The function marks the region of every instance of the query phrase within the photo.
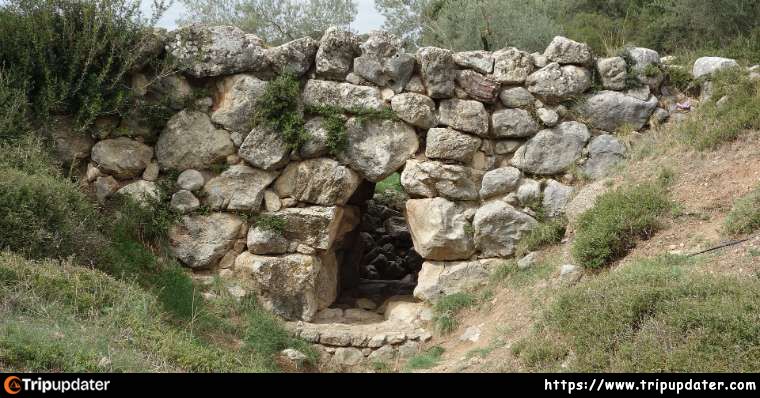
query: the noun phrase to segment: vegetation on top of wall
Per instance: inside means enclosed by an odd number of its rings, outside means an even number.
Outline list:
[[[546,311],[534,334],[514,344],[513,350],[530,370],[547,371],[595,372],[756,372],[760,369],[760,351],[757,346],[760,335],[760,281],[756,278],[741,278],[688,271],[689,260],[683,257],[666,256],[640,261],[590,279],[562,292]]]
[[[593,207],[581,215],[577,224],[576,235],[572,248],[572,253],[575,260],[586,268],[600,268],[623,256],[635,246],[637,238],[649,238],[658,229],[658,218],[671,207],[665,191],[661,186],[654,184],[644,184],[637,186],[620,188],[602,195],[598,198]]]
[[[126,0],[78,1],[74,0],[7,0],[0,7],[0,57],[10,82],[8,89],[24,92],[26,109],[36,122],[46,122],[50,115],[63,113],[73,115],[78,127],[85,130],[98,116],[120,114],[129,103],[131,92],[126,80],[127,74],[155,54],[155,35],[149,27],[157,22],[166,7],[165,1],[159,0],[152,16],[147,17],[141,12],[139,0]]]
[[[282,234],[286,225],[286,220],[281,216],[274,214],[258,214],[255,219],[255,226],[263,230]]]

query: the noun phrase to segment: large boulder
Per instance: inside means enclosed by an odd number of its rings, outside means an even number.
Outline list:
[[[467,259],[473,254],[475,249],[469,228],[470,224],[464,213],[471,205],[454,203],[443,198],[434,198],[432,199],[413,199],[406,202],[407,217],[415,251],[420,254],[423,258],[442,261]]]
[[[264,53],[269,68],[273,76],[288,74],[298,77],[302,76],[308,72],[313,64],[319,45],[317,41],[310,37],[305,37],[288,42],[276,47],[266,49]]]
[[[528,233],[537,226],[537,221],[530,216],[517,210],[508,204],[499,200],[493,200],[480,207],[476,212],[472,223],[475,245],[482,255],[488,257],[507,257],[514,254],[517,243]]]
[[[487,136],[489,127],[488,113],[481,102],[468,100],[450,99],[452,100],[445,100],[440,102],[439,113],[439,122],[442,124],[458,130],[475,134],[482,136]]]
[[[524,83],[527,77],[533,72],[534,66],[532,59],[529,53],[510,47],[494,52],[493,56],[495,60],[493,76],[496,81],[503,84],[520,84]]]
[[[171,39],[166,46],[167,51],[178,63],[181,69],[193,76],[198,78],[225,75],[249,71],[257,71],[265,68],[267,61],[264,54],[263,43],[256,35],[247,34],[239,28],[231,26],[207,26],[196,24],[178,29],[170,34]]]
[[[355,85],[348,83],[341,83],[330,81],[312,79],[307,81],[302,94],[302,99],[305,105],[310,106],[320,106],[329,105],[347,111],[359,109],[376,110],[382,110],[386,106],[383,100],[379,89],[372,87]]]
[[[703,57],[696,60],[693,66],[693,71],[692,71],[694,78],[698,78],[711,75],[718,71],[733,68],[738,68],[739,64],[733,59],[718,57]]]
[[[282,234],[285,239],[296,244],[302,244],[318,250],[329,250],[340,235],[344,226],[343,218],[347,211],[343,207],[335,206],[328,207],[316,206],[304,207],[282,209],[272,215],[278,218],[283,222]]]
[[[255,169],[245,165],[233,165],[217,177],[210,179],[205,185],[203,190],[208,204],[213,210],[225,210],[256,211],[260,209],[265,189],[277,177],[277,173]]]
[[[554,62],[528,76],[526,83],[529,91],[535,95],[548,102],[560,102],[583,93],[591,87],[592,81],[590,71],[586,68],[573,65],[560,66],[560,64]]]
[[[597,70],[601,79],[603,87],[610,90],[622,90],[626,87],[627,69],[626,61],[621,57],[599,58],[596,63]]]
[[[583,149],[590,137],[590,132],[586,126],[577,122],[565,122],[553,129],[541,131],[517,150],[511,162],[512,165],[525,172],[533,174],[552,175],[565,171],[581,156]]]
[[[468,96],[476,100],[488,103],[491,103],[495,102],[497,96],[501,85],[493,79],[471,70],[459,70],[456,74],[456,83]]]
[[[504,167],[489,171],[482,177],[481,188],[479,194],[483,200],[515,191],[518,187],[521,176],[521,171],[513,167]]]
[[[184,216],[179,223],[171,228],[169,232],[169,239],[173,256],[185,265],[191,268],[207,268],[216,264],[233,246],[236,241],[241,235],[241,230],[244,222],[237,216],[224,213],[213,213],[208,215],[196,215]]]
[[[632,69],[639,81],[652,89],[657,89],[662,83],[665,77],[664,73],[660,70],[660,56],[656,51],[646,48],[638,47],[626,48],[626,53],[633,62]]]
[[[280,168],[289,162],[290,148],[284,140],[281,133],[263,125],[258,125],[248,135],[239,149],[238,153],[240,157],[253,166],[265,170],[271,170]]]
[[[546,49],[543,55],[546,57],[549,62],[556,62],[560,64],[571,64],[586,65],[590,63],[592,59],[592,53],[590,48],[587,44],[577,42],[561,36],[556,36]]]
[[[327,130],[325,125],[326,119],[320,116],[309,118],[304,125],[304,128],[308,135],[307,141],[299,148],[298,155],[303,159],[316,158],[328,155],[330,151],[328,144],[329,138],[329,133]]]
[[[444,197],[451,200],[464,201],[470,201],[477,200],[482,176],[482,172],[465,166],[446,164],[435,161],[428,161],[408,160],[401,176],[401,183],[407,193],[415,197]]]
[[[180,74],[172,74],[160,77],[155,80],[153,84],[148,87],[148,93],[167,102],[171,108],[178,111],[184,108],[194,96],[193,88],[190,84],[185,76]]]
[[[500,110],[494,112],[491,117],[491,126],[492,136],[496,138],[512,138],[527,137],[535,135],[539,130],[539,126],[529,111],[522,109],[514,109],[509,108]]]
[[[634,129],[640,129],[648,122],[658,103],[657,97],[651,96],[647,99],[641,99],[625,93],[614,91],[602,91],[589,96],[578,108],[578,109],[590,126],[604,131],[613,132],[625,125],[629,126]]]
[[[515,108],[532,106],[535,102],[535,99],[529,91],[523,87],[513,87],[502,90],[499,96],[503,105],[509,108]]]
[[[280,197],[291,197],[303,202],[326,206],[346,204],[361,182],[360,176],[354,171],[332,159],[326,158],[319,158],[297,162],[293,162],[288,165],[275,183],[274,188]]]
[[[216,86],[214,109],[211,115],[211,120],[231,131],[247,134],[253,127],[254,115],[256,101],[263,95],[267,86],[267,82],[258,79],[252,75],[246,74],[240,74],[226,77],[218,82]]]
[[[471,69],[479,73],[486,74],[491,74],[493,71],[495,61],[492,53],[488,51],[476,50],[474,51],[470,51],[458,52],[453,54],[453,60],[455,64],[462,68]]]
[[[354,58],[360,53],[359,40],[352,32],[343,30],[333,26],[327,29],[320,40],[319,48],[316,54],[316,73],[318,77],[322,79],[342,81],[352,69]]]
[[[236,274],[243,276],[251,281],[255,294],[265,308],[282,317],[289,320],[311,321],[322,303],[330,301],[329,292],[334,291],[334,287],[322,286],[320,274],[331,272],[329,264],[324,264],[318,256],[299,254],[292,254],[280,256],[265,256],[255,255],[248,252],[244,252],[236,258],[234,266]],[[326,292],[328,296],[322,297]]]
[[[414,72],[415,61],[414,57],[403,52],[403,46],[401,40],[390,32],[375,30],[370,32],[366,41],[360,45],[362,55],[354,59],[354,73],[368,81],[383,87],[389,87],[396,93],[401,93]]]
[[[436,104],[431,98],[421,94],[413,93],[403,93],[394,96],[391,100],[391,106],[396,115],[402,120],[414,126],[425,129],[433,127],[437,124],[436,109]]]
[[[234,153],[235,149],[229,133],[221,129],[217,129],[206,114],[195,111],[183,110],[172,117],[168,122],[155,147],[156,157],[160,166],[164,169],[182,170],[189,169],[205,169]]]
[[[153,149],[146,145],[137,141],[124,137],[114,138],[100,141],[93,146],[91,156],[93,161],[98,164],[100,170],[113,176],[119,179],[126,179],[133,178],[142,174],[143,170],[148,166],[153,156]]]
[[[596,179],[602,177],[609,173],[617,164],[624,160],[627,150],[625,144],[615,137],[607,134],[603,134],[594,138],[588,146],[589,158],[583,165],[583,171],[589,178]]]
[[[419,149],[419,142],[415,130],[411,127],[402,122],[393,120],[367,120],[360,118],[350,118],[346,124],[348,145],[339,158],[366,179],[375,182],[382,180],[397,171]]]
[[[430,261],[423,263],[422,268],[418,275],[418,282],[413,294],[418,299],[431,302],[445,296],[466,291],[480,286],[488,282],[491,274],[504,260],[498,259],[484,259],[471,261],[451,262],[440,262]]]
[[[482,140],[480,138],[465,134],[449,128],[433,128],[428,130],[426,140],[425,157],[432,159],[439,159],[455,161],[465,163],[471,162],[476,151],[480,148]]]
[[[450,98],[454,93],[455,70],[454,67],[453,55],[450,50],[433,47],[423,47],[418,50],[416,55],[419,65],[422,79],[427,91],[427,95],[433,98]]]

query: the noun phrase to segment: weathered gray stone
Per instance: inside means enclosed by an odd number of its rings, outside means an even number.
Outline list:
[[[539,126],[530,113],[523,109],[512,109],[508,108],[493,112],[491,119],[491,124],[492,136],[496,138],[513,138],[528,137],[533,135],[539,131]]]
[[[536,110],[536,114],[544,125],[548,127],[552,127],[556,126],[559,121],[559,114],[555,111],[551,109],[547,108],[540,108]]]
[[[541,198],[541,185],[538,181],[531,179],[526,178],[521,180],[518,187],[516,195],[518,200],[521,205],[525,206],[533,204]]]
[[[214,265],[233,247],[239,236],[243,222],[240,218],[234,215],[223,213],[214,213],[207,215],[195,215],[182,217],[181,222],[170,229],[169,236],[172,254],[185,265],[191,268],[206,268]]]
[[[93,184],[95,190],[95,194],[98,201],[102,203],[109,197],[116,192],[117,192],[120,186],[118,182],[111,176],[102,176],[96,178]]]
[[[305,105],[310,106],[321,106],[328,105],[348,111],[358,109],[377,110],[381,110],[386,106],[383,100],[379,89],[372,87],[355,85],[348,83],[341,83],[330,81],[312,79],[307,81],[302,94],[302,99]]]
[[[254,287],[254,291],[259,301],[265,308],[286,319],[310,321],[319,309],[319,293],[318,279],[322,268],[322,264],[318,257],[300,254],[292,254],[280,256],[261,256],[244,252],[237,257],[234,267],[236,273],[250,279]]]
[[[556,36],[545,50],[544,55],[550,62],[556,62],[560,64],[574,64],[585,65],[590,63],[592,59],[592,55],[590,47],[587,44],[574,41],[561,36]]]
[[[500,88],[500,84],[491,78],[471,70],[461,70],[456,72],[456,83],[468,96],[476,100],[489,103],[493,103],[496,99]]]
[[[578,111],[585,117],[590,126],[602,130],[612,132],[625,125],[627,125],[634,129],[641,129],[648,121],[657,106],[658,101],[656,97],[650,96],[648,100],[642,100],[630,95],[615,91],[603,91],[592,95],[582,104],[578,107]]]
[[[384,345],[379,348],[371,353],[367,358],[372,363],[390,363],[395,360],[396,352],[392,346]]]
[[[609,58],[604,58],[597,60],[596,66],[604,88],[611,90],[622,90],[626,87],[627,69],[627,65],[625,60],[621,57],[613,57]]]
[[[426,129],[433,127],[437,124],[436,109],[435,103],[431,98],[424,95],[413,93],[402,93],[394,96],[391,100],[391,106],[393,110],[400,119],[414,126]]]
[[[503,260],[497,259],[485,259],[481,260],[454,262],[437,262],[429,261],[424,263],[418,277],[418,283],[413,293],[416,298],[426,301],[434,301],[444,296],[462,292],[479,286],[488,282],[490,274]]]
[[[711,75],[718,71],[733,68],[738,68],[739,64],[733,59],[717,57],[703,57],[696,60],[694,64],[692,73],[694,78],[698,78]]]
[[[446,164],[435,161],[428,161],[408,160],[401,176],[401,183],[408,194],[417,197],[426,197],[431,198],[440,196],[453,200],[466,201],[477,200],[482,172],[465,166]]]
[[[414,57],[403,52],[401,40],[391,33],[383,31],[374,30],[369,33],[366,41],[360,45],[362,55],[354,60],[354,72],[368,81],[383,87],[389,87],[396,93],[400,93],[408,82],[414,70],[415,61]]]
[[[479,192],[481,199],[489,199],[489,198],[515,191],[519,184],[521,176],[521,172],[517,169],[513,167],[503,167],[487,172],[483,177],[480,192]]]
[[[474,247],[472,237],[468,231],[469,222],[463,214],[468,205],[454,203],[442,198],[434,198],[432,199],[415,199],[406,201],[407,218],[414,245],[415,251],[425,258],[440,261],[468,259],[474,252]]]
[[[319,116],[317,117],[313,117],[306,121],[304,128],[308,134],[309,138],[300,148],[298,154],[302,159],[316,158],[328,155],[329,153],[328,140],[328,132],[324,125],[325,121],[325,118]]]
[[[75,130],[72,119],[68,117],[54,117],[50,127],[50,133],[52,140],[53,147],[57,159],[64,163],[68,163],[89,158],[95,141],[85,132]]]
[[[119,189],[116,193],[128,197],[137,203],[143,206],[149,205],[160,200],[160,192],[158,186],[153,182],[142,180],[137,180]]]
[[[493,72],[494,64],[494,58],[492,53],[487,51],[478,50],[474,51],[468,51],[453,53],[453,59],[455,64],[463,68],[467,68],[483,74],[490,74]]]
[[[505,84],[520,84],[524,83],[527,77],[533,72],[534,66],[530,54],[512,47],[493,52],[493,56],[495,60],[493,76],[497,82]]]
[[[320,250],[329,250],[339,236],[343,222],[344,215],[348,212],[346,208],[334,206],[330,207],[314,206],[309,207],[287,208],[272,214],[282,220],[284,224],[282,231],[283,236],[289,241],[308,246]],[[349,230],[352,229],[349,225]]]
[[[201,202],[189,191],[184,189],[176,192],[172,196],[170,203],[171,208],[175,210],[181,214],[189,213],[199,208]]]
[[[146,145],[137,141],[124,137],[114,138],[100,141],[92,147],[92,160],[97,163],[100,170],[113,176],[119,179],[126,179],[133,178],[142,174],[143,170],[149,165],[153,154],[153,149]]]
[[[528,76],[526,83],[529,91],[533,94],[538,96],[543,100],[547,102],[560,102],[564,100],[580,94],[584,92],[590,88],[592,83],[590,71],[585,68],[572,65],[561,66],[557,63],[551,63],[545,67]]]
[[[612,168],[624,159],[627,149],[624,143],[612,135],[605,134],[594,138],[589,145],[589,158],[585,163],[583,167],[583,172],[592,179],[596,179],[604,176],[610,172]]]
[[[262,46],[262,41],[254,35],[248,34],[236,27],[230,26],[206,26],[199,24],[194,24],[182,28],[170,33],[171,39],[166,47],[168,53],[176,59],[181,69],[195,77],[207,77],[231,74],[262,69],[267,63]]]
[[[157,98],[160,98],[168,103],[171,108],[178,111],[183,109],[194,96],[193,89],[186,77],[180,74],[169,74],[171,75],[161,77],[155,80],[149,87],[149,93]]]
[[[274,185],[274,189],[280,197],[292,197],[302,202],[328,206],[333,205],[345,205],[362,180],[357,173],[345,166],[332,159],[324,158],[319,158],[297,162],[292,162],[285,169]]]
[[[528,215],[517,210],[505,202],[494,200],[483,205],[476,212],[472,223],[474,234],[475,245],[482,255],[488,257],[507,257],[514,254],[517,243],[531,230],[537,225],[537,221]]]
[[[287,253],[289,247],[289,243],[282,234],[278,231],[257,226],[252,226],[249,230],[247,236],[247,247],[250,252],[254,254],[263,255],[282,254]]]
[[[523,87],[514,87],[510,88],[507,88],[502,91],[499,96],[501,101],[503,105],[510,108],[514,108],[530,106],[535,102],[535,98],[533,96],[528,90]]]
[[[461,131],[476,134],[482,136],[487,136],[489,127],[488,114],[483,104],[477,101],[453,99],[441,101],[439,109],[439,123]]]
[[[396,171],[418,150],[419,142],[415,130],[402,122],[391,120],[364,120],[352,117],[347,123],[347,147],[339,157],[344,162],[351,168],[356,171],[366,179],[375,182],[382,180]]]
[[[583,148],[590,138],[589,129],[584,125],[577,122],[565,122],[553,129],[541,131],[522,146],[517,151],[512,159],[511,164],[521,170],[533,174],[552,175],[566,170],[581,156]]]
[[[571,186],[564,185],[552,179],[547,181],[545,190],[544,189],[542,202],[545,213],[548,217],[555,217],[564,214],[565,207],[570,200],[574,190]]]
[[[275,131],[265,126],[261,125],[254,128],[248,135],[239,149],[238,154],[240,157],[253,166],[265,170],[271,170],[280,168],[287,164],[289,159],[290,151],[289,147],[282,137],[281,132]]]
[[[416,56],[420,67],[421,77],[427,91],[427,95],[432,98],[449,98],[453,96],[454,92],[454,86],[455,74],[453,56],[450,50],[432,47],[423,47],[418,50]]]
[[[335,352],[332,359],[332,363],[338,366],[356,366],[362,363],[364,359],[362,352],[358,348],[350,347],[339,347]]]
[[[233,154],[235,150],[229,134],[224,130],[215,128],[206,114],[193,111],[183,110],[172,117],[168,122],[164,131],[160,136],[155,148],[156,157],[162,169],[184,170],[189,169],[205,169],[218,162],[225,160],[227,156]]]
[[[203,189],[208,205],[214,210],[233,210],[258,211],[261,207],[264,191],[269,184],[277,178],[277,173],[259,170],[245,165],[233,165],[219,176],[211,179],[205,185]]]
[[[474,154],[480,148],[482,139],[447,128],[432,128],[427,132],[426,141],[425,156],[431,159],[438,159],[451,160],[466,163],[471,162]]]
[[[515,152],[523,143],[522,141],[518,140],[498,140],[500,141],[495,141],[494,146],[494,152],[499,155],[511,154]]]
[[[184,171],[178,176],[177,181],[177,185],[182,189],[190,191],[196,191],[200,189],[204,186],[205,182],[204,176],[200,171],[189,169]]]
[[[352,32],[343,30],[333,26],[327,29],[320,40],[319,48],[316,54],[316,73],[318,77],[330,80],[343,80],[352,69],[354,58],[360,53],[359,40]]]
[[[216,89],[214,110],[211,114],[211,120],[215,123],[219,124],[229,130],[247,134],[253,127],[254,113],[256,101],[263,95],[267,86],[267,82],[258,79],[252,75],[246,74],[240,74],[226,77],[216,84]]]
[[[265,58],[273,76],[288,74],[298,77],[302,76],[308,72],[313,64],[319,45],[317,41],[310,37],[305,37],[288,42],[276,47],[265,49],[264,54]]]

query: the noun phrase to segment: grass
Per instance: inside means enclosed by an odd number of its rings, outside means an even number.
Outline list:
[[[760,129],[760,81],[751,81],[743,70],[732,69],[719,72],[713,78],[713,94],[710,100],[702,104],[697,112],[678,126],[678,133],[688,145],[699,150],[713,150],[728,142],[733,141],[745,131]],[[725,96],[729,97],[727,103],[721,107],[716,102]]]
[[[658,218],[662,215],[671,207],[663,188],[655,184],[645,184],[631,187],[624,187],[604,194],[599,197],[593,207],[580,216],[578,223],[575,238],[572,248],[573,257],[581,265],[587,268],[599,268],[609,264],[627,254],[629,250],[635,246],[637,239],[646,239],[653,235],[658,227]]]
[[[640,261],[584,282],[561,293],[545,312],[542,321],[532,335],[516,344],[513,350],[531,370],[559,370],[561,362],[566,362],[566,371],[577,372],[758,372],[760,366],[760,280],[701,274],[689,270],[693,264],[687,258],[667,256]]]
[[[517,256],[521,257],[530,252],[555,244],[560,243],[565,234],[567,222],[563,216],[542,221],[523,238],[519,242],[516,251]]]
[[[468,293],[461,292],[448,295],[441,298],[436,301],[433,308],[433,321],[438,332],[442,334],[447,334],[453,332],[458,326],[457,315],[464,309],[474,306],[477,302],[476,298],[472,295]]]
[[[392,174],[384,179],[378,182],[375,186],[375,193],[383,194],[389,191],[400,192],[404,192],[403,188],[400,181],[400,174],[397,172]]]
[[[535,264],[528,268],[523,270],[519,269],[515,260],[506,261],[494,270],[490,277],[491,283],[505,286],[516,287],[523,287],[532,285],[538,280],[547,278],[556,270],[559,265],[559,258],[556,256],[550,256],[547,258],[543,258]]]
[[[434,346],[410,358],[405,365],[405,370],[429,369],[437,365],[445,351],[441,346]]]
[[[732,209],[726,217],[724,223],[724,229],[729,235],[734,236],[749,234],[754,232],[760,229],[760,187],[753,190],[736,201]]]
[[[275,215],[261,214],[256,217],[255,222],[255,227],[268,231],[270,231],[282,234],[286,226],[286,220],[281,216]]]

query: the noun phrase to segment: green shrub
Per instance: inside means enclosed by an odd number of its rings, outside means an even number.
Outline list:
[[[566,230],[567,222],[564,217],[559,217],[546,220],[541,222],[525,236],[519,242],[516,252],[517,256],[523,256],[530,252],[535,251],[547,246],[561,242]]]
[[[757,372],[760,368],[760,299],[760,280],[707,274],[686,271],[689,261],[682,257],[661,257],[638,262],[588,280],[562,293],[545,312],[540,326],[535,333],[517,345],[520,359],[536,370],[559,369],[560,363],[565,362],[567,366],[563,371],[580,372]],[[574,354],[569,363],[566,358],[570,350]]]
[[[26,87],[22,85],[19,87],[12,80],[11,74],[3,69],[0,64],[0,140],[16,137],[23,134],[27,126],[26,115],[27,110]]]
[[[406,362],[405,368],[409,370],[422,369],[428,369],[437,365],[445,351],[444,347],[434,346],[412,357]]]
[[[246,334],[246,345],[262,356],[271,360],[281,351],[287,348],[293,348],[298,350],[305,354],[311,363],[316,363],[318,356],[317,352],[309,344],[302,340],[293,337],[283,326],[281,321],[274,315],[254,302],[250,302],[248,312],[248,324]]]
[[[442,297],[435,302],[433,309],[433,320],[439,333],[447,334],[455,330],[458,325],[457,316],[461,310],[468,308],[476,304],[476,300],[471,294],[462,292],[448,295]]]
[[[589,268],[599,268],[623,256],[634,246],[637,238],[648,238],[655,232],[658,226],[658,217],[667,211],[670,207],[665,193],[661,187],[653,184],[647,184],[638,186],[618,189],[600,196],[593,207],[582,215],[578,222],[576,234],[572,249],[573,257],[583,266]]]
[[[263,230],[275,232],[280,234],[283,233],[286,226],[286,221],[283,217],[278,215],[261,214],[256,217],[255,226]]]
[[[760,229],[760,188],[757,188],[752,191],[735,202],[733,208],[726,217],[724,224],[724,228],[727,233],[733,236],[752,233]]]
[[[669,67],[667,70],[667,75],[668,83],[684,93],[692,86],[693,82],[693,78],[691,72],[687,68],[683,67]]]
[[[292,150],[297,150],[309,140],[309,133],[305,130],[303,116],[299,107],[300,89],[300,83],[297,78],[290,74],[283,74],[268,83],[265,91],[257,102],[254,118],[254,124],[265,127],[281,134],[284,141]]]
[[[750,80],[745,72],[737,69],[731,69],[716,73],[712,80],[713,88],[713,93],[709,101],[701,105],[694,115],[678,126],[678,130],[688,144],[700,150],[706,150],[715,149],[726,143],[734,140],[745,131],[760,129],[760,82]],[[726,103],[718,106],[717,101],[725,96],[728,98]]]
[[[150,51],[156,40],[149,26],[155,23],[167,6],[164,1],[158,0],[154,15],[148,18],[141,13],[139,0],[124,0],[81,1],[77,0],[7,0],[0,7],[0,56],[13,82],[13,89],[23,90],[35,121],[46,121],[49,115],[61,113],[74,115],[78,126],[86,129],[100,115],[119,114],[129,102],[131,95],[126,79],[127,73],[151,56]]]

